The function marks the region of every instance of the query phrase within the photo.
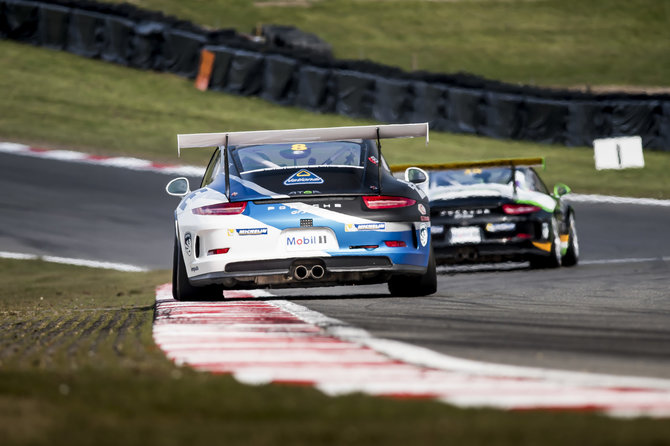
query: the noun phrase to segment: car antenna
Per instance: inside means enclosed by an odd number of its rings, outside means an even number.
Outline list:
[[[380,133],[380,129],[378,126],[376,129],[377,142],[378,154],[378,161],[377,165],[378,175],[378,194],[381,195],[382,193],[382,186],[381,169],[382,157],[381,148]]]
[[[224,156],[224,161],[225,183],[225,195],[230,203],[230,182],[229,173],[228,150],[228,139],[229,135],[227,133],[225,137]]]

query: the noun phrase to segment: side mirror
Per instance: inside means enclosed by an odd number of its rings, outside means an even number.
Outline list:
[[[404,176],[406,181],[419,185],[428,182],[428,174],[423,170],[419,168],[415,167],[410,167],[405,170],[405,174]]]
[[[558,183],[554,186],[553,195],[554,197],[559,198],[570,193],[571,189],[566,185],[562,183]]]
[[[175,196],[182,197],[190,193],[190,187],[188,179],[184,177],[179,177],[172,180],[167,184],[166,188],[166,192],[170,195]]]
[[[417,167],[410,167],[405,170],[405,175],[404,173],[405,180],[414,184],[424,193],[428,196],[428,183],[429,177],[427,172]]]

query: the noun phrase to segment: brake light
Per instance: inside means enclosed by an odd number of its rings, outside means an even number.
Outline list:
[[[212,205],[205,206],[193,209],[193,214],[200,215],[233,215],[243,213],[247,205],[247,202],[233,202],[231,203],[220,203]]]
[[[406,247],[406,243],[403,241],[394,240],[390,240],[384,242],[387,247]]]
[[[541,208],[537,206],[530,205],[524,204],[504,204],[502,207],[504,213],[507,214],[514,215],[527,214],[539,211]]]
[[[219,249],[213,249],[208,251],[208,255],[215,255],[224,254],[228,253],[228,252],[230,248],[221,248]]]
[[[368,208],[373,210],[395,208],[404,207],[413,205],[417,202],[415,200],[403,197],[383,196],[362,196],[363,200],[365,204]]]

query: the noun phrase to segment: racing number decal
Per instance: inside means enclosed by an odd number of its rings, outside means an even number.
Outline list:
[[[291,146],[291,150],[294,151],[304,151],[308,149],[306,145],[304,144],[294,144]]]

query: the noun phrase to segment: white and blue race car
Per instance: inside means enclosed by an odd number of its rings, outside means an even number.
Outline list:
[[[436,292],[436,270],[430,242],[430,212],[428,199],[422,188],[428,178],[424,171],[409,167],[403,179],[395,179],[381,154],[381,140],[387,138],[425,137],[428,143],[428,124],[410,124],[178,135],[178,148],[216,147],[199,187],[192,192],[187,178],[175,178],[166,187],[169,194],[183,197],[175,212],[175,237],[173,267],[173,297],[178,300],[220,299],[224,289],[307,287],[358,284],[387,283],[391,294],[397,296],[427,295]]]

